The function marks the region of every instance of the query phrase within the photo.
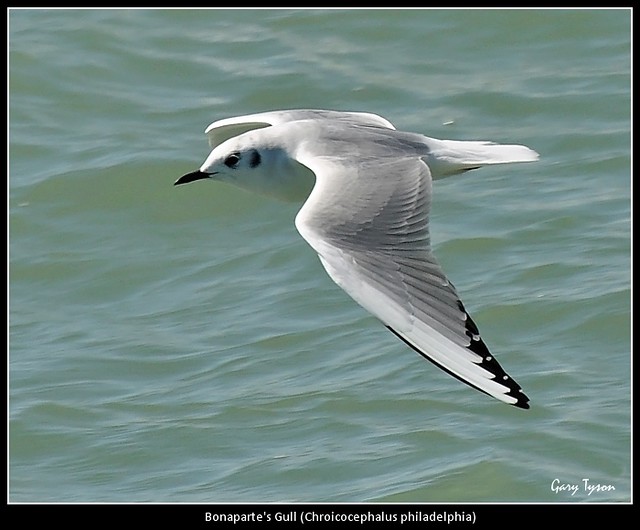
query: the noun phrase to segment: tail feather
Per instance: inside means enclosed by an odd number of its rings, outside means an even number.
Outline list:
[[[434,179],[441,178],[481,167],[485,165],[526,162],[536,161],[539,157],[538,153],[523,145],[508,145],[482,141],[470,141],[442,140],[427,138],[427,144],[430,151],[426,160]]]

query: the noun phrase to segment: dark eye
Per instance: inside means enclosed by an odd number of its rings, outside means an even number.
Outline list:
[[[232,153],[224,160],[224,164],[229,167],[232,168],[239,162],[240,158],[240,157],[239,153]]]

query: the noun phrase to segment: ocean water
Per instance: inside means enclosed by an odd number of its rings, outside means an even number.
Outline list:
[[[629,10],[125,10],[11,9],[9,15],[8,307],[9,311],[8,497],[11,502],[414,502],[623,503],[631,501],[631,26]],[[203,129],[218,118],[282,108],[323,108],[377,112],[400,128],[442,138],[487,140],[526,144],[542,155],[537,163],[487,168],[435,182],[431,221],[434,250],[494,355],[531,398],[531,410],[515,409],[468,388],[416,355],[333,284],[292,223],[299,205],[278,202],[220,184],[200,182],[174,189],[174,179],[199,167],[209,151]]]

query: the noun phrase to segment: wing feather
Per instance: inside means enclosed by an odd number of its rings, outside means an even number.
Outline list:
[[[274,126],[293,121],[326,119],[335,122],[355,123],[365,125],[394,129],[393,125],[387,120],[373,113],[355,112],[345,112],[325,110],[305,109],[294,109],[296,110],[273,111],[226,118],[213,122],[205,129],[205,133],[208,137],[209,144],[212,149],[229,139],[251,130]]]
[[[404,158],[378,156],[369,163],[357,152],[353,156],[359,160],[358,164],[350,164],[348,154],[334,155],[327,152],[319,153],[310,150],[299,154],[298,160],[316,173],[316,185],[296,218],[296,226],[299,232],[318,253],[325,268],[334,281],[367,310],[380,319],[393,333],[427,359],[463,382],[504,402],[523,408],[528,408],[528,400],[517,383],[509,377],[491,354],[479,335],[477,327],[465,309],[453,285],[449,282],[430,249],[428,218],[431,194],[431,177],[428,166],[414,153],[408,152]]]

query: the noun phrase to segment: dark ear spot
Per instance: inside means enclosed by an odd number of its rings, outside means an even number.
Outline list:
[[[251,153],[249,163],[250,161],[250,167],[253,168],[257,167],[261,162],[261,156],[257,150],[253,150]]]

